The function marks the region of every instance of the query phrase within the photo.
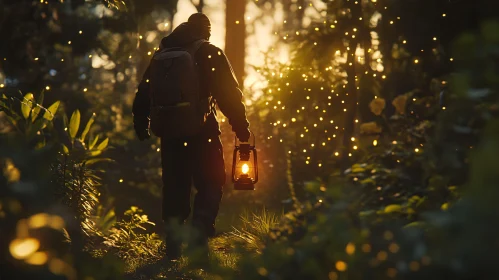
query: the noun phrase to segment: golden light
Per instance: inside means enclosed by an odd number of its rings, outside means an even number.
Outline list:
[[[58,230],[62,230],[65,226],[65,223],[62,217],[55,215],[53,215],[49,217],[48,224],[51,228]]]
[[[356,249],[354,244],[350,242],[351,243],[348,243],[345,249],[346,253],[349,255],[353,255],[355,253],[355,249]]]
[[[377,146],[378,143],[377,140],[373,140],[373,146]]]
[[[34,229],[43,227],[47,225],[48,224],[49,216],[48,214],[44,213],[40,213],[30,217],[28,220],[28,224],[30,228],[34,228]]]
[[[243,164],[242,169],[242,173],[244,174],[248,174],[249,170],[249,168],[248,164],[244,163],[246,164]]]
[[[36,252],[40,246],[40,244],[38,240],[33,238],[27,238],[25,239],[16,239],[11,242],[9,246],[9,249],[12,256],[17,259],[24,259]]]
[[[343,271],[347,270],[347,264],[345,262],[341,261],[337,261],[335,267],[336,265],[336,269],[339,271]]]
[[[46,252],[36,252],[26,259],[26,263],[33,265],[44,265],[48,260],[48,256]]]

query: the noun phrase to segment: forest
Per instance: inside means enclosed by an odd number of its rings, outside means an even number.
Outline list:
[[[378,280],[387,279],[464,280],[499,279],[499,66],[499,0],[20,0],[0,0],[0,280],[34,279],[103,280],[133,279],[294,280]],[[217,107],[227,176],[216,224],[216,235],[209,239],[209,258],[187,245],[192,231],[188,224],[175,228],[175,236],[185,244],[184,256],[174,263],[165,259],[165,223],[162,219],[162,188],[161,139],[155,136],[140,142],[134,129],[133,103],[139,85],[163,38],[197,11],[208,15],[212,25],[211,43],[224,51],[239,83],[258,158],[250,170],[259,172],[255,190],[237,190],[232,182],[235,135],[229,118]]]

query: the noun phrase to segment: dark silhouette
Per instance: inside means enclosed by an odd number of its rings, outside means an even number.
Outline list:
[[[198,90],[200,103],[196,106],[203,106],[198,112],[208,108],[207,112],[202,112],[203,116],[202,126],[193,135],[179,136],[178,131],[183,130],[182,126],[191,125],[184,119],[171,114],[169,118],[162,117],[155,120],[155,110],[178,108],[182,100],[169,104],[154,104],[158,82],[158,75],[154,73],[154,57],[139,86],[133,105],[134,126],[139,140],[150,138],[149,130],[161,135],[161,151],[163,174],[163,190],[162,215],[166,225],[173,223],[184,223],[191,211],[190,200],[192,182],[197,190],[193,207],[193,226],[202,234],[195,242],[199,245],[207,245],[207,238],[215,234],[215,222],[222,196],[222,188],[225,183],[226,177],[222,144],[219,136],[221,132],[216,117],[215,103],[227,118],[237,137],[243,142],[249,141],[250,133],[245,108],[242,102],[242,94],[229,61],[222,50],[208,42],[211,31],[211,25],[207,16],[201,13],[197,13],[190,16],[187,22],[180,25],[169,35],[162,40],[160,48],[156,54],[173,50],[188,50],[193,56],[198,75],[189,81],[195,85],[199,82]],[[171,235],[171,227],[167,226],[167,255],[171,260],[180,257],[180,245]],[[185,79],[183,73],[171,73],[175,79]],[[174,94],[166,90],[162,94]],[[173,128],[177,124],[178,130]],[[163,100],[168,98],[158,97]],[[178,96],[184,96],[183,92]]]

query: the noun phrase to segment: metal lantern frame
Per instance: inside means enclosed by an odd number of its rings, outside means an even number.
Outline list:
[[[234,184],[234,190],[255,190],[255,185],[258,181],[258,172],[257,155],[255,134],[251,133],[253,141],[253,145],[249,141],[244,143],[240,142],[236,136],[235,139],[235,147],[233,155],[232,176],[232,181]],[[253,162],[254,178],[252,178],[248,175],[247,177],[243,177],[235,178],[236,174],[237,160],[239,155],[239,161],[249,161],[252,153],[253,153]]]

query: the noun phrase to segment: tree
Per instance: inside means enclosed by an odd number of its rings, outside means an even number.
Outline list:
[[[240,84],[242,85],[244,81],[245,69],[245,55],[246,25],[245,16],[246,4],[246,0],[226,0],[226,40],[225,51],[230,61],[236,76]]]

